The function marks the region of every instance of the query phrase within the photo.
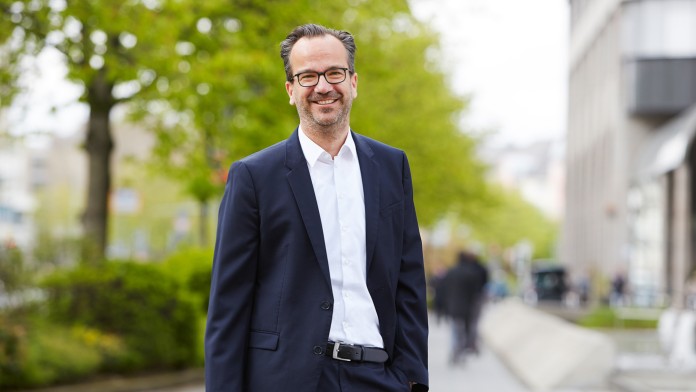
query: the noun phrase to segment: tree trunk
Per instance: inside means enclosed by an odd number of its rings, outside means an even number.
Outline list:
[[[111,176],[110,160],[113,147],[113,143],[110,126],[110,113],[114,103],[112,92],[113,86],[106,81],[104,68],[95,77],[88,87],[88,101],[90,112],[85,148],[88,156],[88,177],[86,209],[82,218],[84,235],[83,258],[82,262],[92,264],[99,263],[104,260],[107,241],[108,213],[108,200],[111,184]]]

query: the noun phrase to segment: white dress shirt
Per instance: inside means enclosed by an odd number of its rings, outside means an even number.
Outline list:
[[[366,246],[365,213],[363,187],[359,162],[354,141],[350,132],[336,157],[332,158],[328,153],[310,139],[300,127],[299,139],[308,167],[318,205],[328,259],[334,301],[332,321],[328,340],[383,348],[383,341],[379,331],[379,320],[366,283]]]

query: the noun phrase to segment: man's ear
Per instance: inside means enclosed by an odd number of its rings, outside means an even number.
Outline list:
[[[289,97],[289,104],[291,105],[295,105],[295,103],[293,91],[293,83],[289,82],[286,81],[285,85],[287,93],[288,93]]]

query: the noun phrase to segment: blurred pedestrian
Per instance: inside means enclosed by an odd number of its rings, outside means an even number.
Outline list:
[[[476,354],[479,352],[478,331],[478,323],[485,298],[485,290],[489,275],[487,270],[481,263],[476,255],[467,251],[463,251],[458,254],[458,260],[456,265],[450,269],[443,281],[443,291],[445,298],[445,307],[448,315],[452,320],[453,336],[450,360],[454,363],[458,362],[469,352]]]
[[[617,272],[611,282],[610,305],[613,307],[618,307],[626,305],[626,280],[622,272]]]
[[[447,271],[446,267],[438,266],[430,276],[429,283],[430,290],[433,300],[432,305],[435,316],[438,323],[445,317],[447,313],[445,307],[445,297],[443,291],[443,281]]]
[[[232,164],[220,208],[205,342],[206,388],[208,392],[344,391],[383,392],[428,391],[427,351],[428,320],[422,247],[413,199],[412,181],[408,161],[404,152],[351,131],[349,122],[352,102],[357,96],[358,77],[354,67],[355,43],[352,34],[309,23],[294,29],[280,45],[286,76],[285,88],[291,104],[298,108],[299,126],[288,139]]]

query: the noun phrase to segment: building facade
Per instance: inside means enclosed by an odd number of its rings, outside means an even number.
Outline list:
[[[647,305],[662,303],[667,300],[678,305],[684,297],[685,284],[695,266],[692,249],[696,239],[692,226],[694,206],[694,161],[692,144],[696,122],[696,0],[571,0],[571,25],[569,63],[569,100],[566,163],[567,167],[566,208],[563,234],[562,257],[577,273],[596,273],[608,278],[618,274],[626,275],[634,302]]]

